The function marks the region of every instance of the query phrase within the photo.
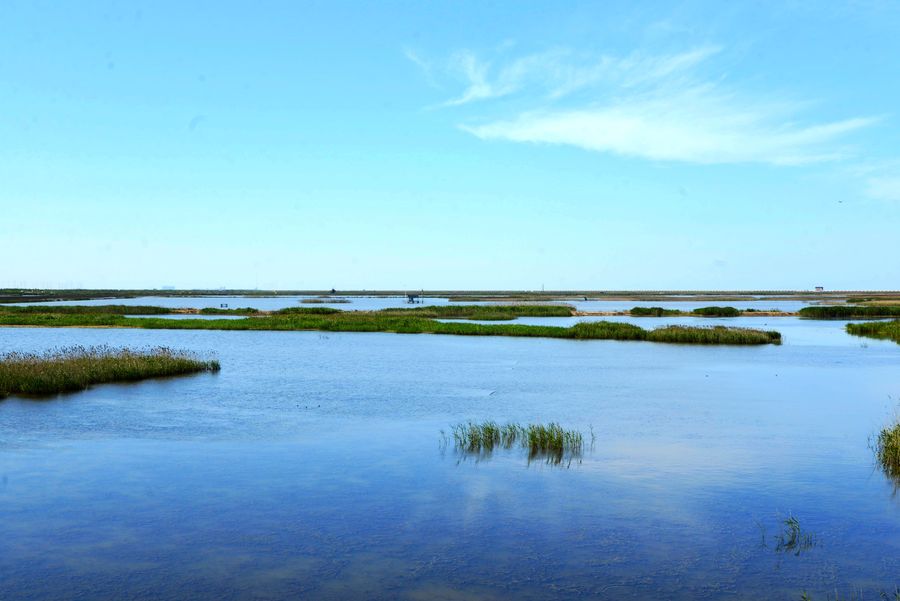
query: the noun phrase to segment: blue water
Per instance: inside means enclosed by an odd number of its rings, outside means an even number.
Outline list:
[[[900,496],[874,463],[866,440],[898,410],[900,344],[849,337],[840,322],[745,318],[726,322],[772,327],[786,334],[783,346],[712,347],[623,342],[349,333],[0,328],[0,350],[38,350],[70,344],[168,346],[218,354],[221,373],[93,388],[85,392],[37,400],[12,397],[0,402],[0,599],[698,599],[798,599],[805,590],[815,599],[862,589],[870,599],[900,583]],[[555,421],[596,435],[594,449],[568,468],[529,462],[519,451],[503,451],[479,462],[441,446],[441,431],[467,419]],[[781,520],[795,515],[817,543],[799,556],[775,551]],[[652,317],[634,321],[650,328]]]

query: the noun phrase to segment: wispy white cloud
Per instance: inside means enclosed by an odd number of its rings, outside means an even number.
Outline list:
[[[502,99],[515,97],[519,109],[506,116],[478,124],[467,123],[460,127],[481,139],[570,145],[593,151],[656,160],[707,164],[752,162],[779,165],[797,165],[841,159],[853,153],[844,141],[848,134],[874,124],[879,119],[862,115],[834,121],[803,123],[801,116],[807,105],[795,101],[762,99],[721,83],[718,77],[703,76],[700,71],[709,71],[707,63],[722,50],[716,46],[706,46],[679,53],[659,55],[636,53],[623,57],[582,55],[564,48],[491,63],[466,50],[452,55],[448,69],[465,83],[463,91],[440,106],[457,107],[492,101],[491,114],[503,109]]]
[[[875,199],[900,202],[900,175],[893,175],[891,176],[879,176],[871,177],[866,180],[866,191],[868,195]]]

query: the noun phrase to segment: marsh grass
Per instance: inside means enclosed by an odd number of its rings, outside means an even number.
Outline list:
[[[577,430],[567,430],[557,423],[520,425],[516,423],[499,424],[493,421],[487,421],[479,423],[468,422],[455,425],[452,429],[455,450],[463,455],[484,458],[490,457],[495,449],[509,449],[517,447],[527,450],[529,463],[536,460],[543,460],[552,465],[568,464],[575,460],[580,460],[585,448],[584,436]]]
[[[28,305],[22,306],[0,305],[0,313],[32,315],[37,314],[84,315],[97,314],[110,315],[160,315],[172,313],[172,309],[163,307],[138,305]]]
[[[83,390],[91,385],[103,383],[134,381],[150,378],[172,376],[206,371],[213,372],[220,371],[219,361],[202,359],[189,352],[160,347],[142,350],[116,349],[104,346],[85,347],[73,346],[40,353],[23,353],[13,352],[0,356],[0,398],[9,394],[42,395]]]
[[[383,309],[380,313],[388,315],[446,319],[501,320],[511,320],[518,317],[569,317],[573,315],[573,308],[568,305],[514,305],[452,305],[430,306],[411,308],[393,308]]]
[[[689,344],[726,344],[739,345],[780,344],[780,333],[744,328],[671,326],[648,331],[633,324],[603,321],[581,322],[569,327],[548,325],[500,324],[486,324],[463,321],[444,322],[433,319],[428,315],[448,315],[443,309],[431,312],[414,309],[371,311],[344,311],[329,307],[291,307],[261,316],[253,315],[241,320],[189,319],[177,320],[149,317],[134,321],[116,313],[105,314],[7,313],[0,310],[0,326],[71,327],[99,327],[204,330],[273,330],[278,331],[305,330],[341,332],[387,332],[409,334],[436,334],[478,336],[501,336],[596,340],[626,340]],[[450,307],[469,317],[484,315],[484,306],[468,307]],[[504,309],[506,315],[545,310],[539,307],[512,306]],[[568,311],[567,307],[549,306],[554,311]]]
[[[682,311],[673,309],[666,309],[662,307],[655,306],[653,307],[633,307],[629,312],[630,316],[641,317],[658,317],[683,315]]]
[[[734,307],[728,306],[709,306],[694,309],[690,312],[694,315],[708,317],[737,317],[741,315],[741,311]]]
[[[889,321],[862,323],[851,323],[846,325],[846,330],[849,334],[864,337],[893,340],[895,342],[900,343],[900,320]]]
[[[208,315],[254,315],[260,313],[259,309],[251,307],[245,307],[241,308],[235,308],[231,309],[223,308],[203,308],[199,310],[199,314]]]
[[[895,486],[900,486],[900,416],[893,423],[883,428],[879,434],[874,438],[871,445],[877,462],[886,476],[890,479]]]
[[[900,305],[873,305],[867,306],[849,305],[818,305],[801,308],[798,313],[799,317],[810,319],[874,319],[896,317],[900,317]]]

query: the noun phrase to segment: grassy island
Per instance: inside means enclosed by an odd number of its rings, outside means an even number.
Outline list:
[[[798,313],[800,317],[810,319],[872,319],[900,317],[900,305],[871,305],[867,306],[853,305],[819,305],[802,308]]]
[[[887,321],[860,323],[853,323],[847,324],[846,329],[848,333],[857,336],[892,340],[900,344],[900,320]]]
[[[54,350],[41,354],[13,352],[0,356],[0,398],[12,394],[36,395],[78,391],[95,384],[132,381],[207,371],[214,372],[220,369],[218,361],[201,359],[187,352],[162,347],[146,350],[114,349],[107,347],[85,347],[77,346]]]
[[[501,324],[484,324],[467,321],[445,322],[437,319],[467,319],[506,320],[521,316],[572,316],[571,308],[558,305],[519,305],[497,306],[470,305],[466,306],[428,307],[374,311],[344,311],[327,307],[293,307],[270,313],[248,316],[244,319],[169,319],[161,317],[130,319],[119,313],[75,312],[56,312],[54,307],[45,306],[38,310],[26,312],[0,307],[0,326],[67,327],[95,327],[208,330],[309,330],[343,332],[386,332],[410,334],[422,333],[479,336],[506,336],[581,339],[630,340],[689,344],[725,344],[742,345],[779,344],[782,336],[777,332],[743,328],[670,326],[649,331],[632,324],[603,321],[581,322],[568,327],[547,325]]]

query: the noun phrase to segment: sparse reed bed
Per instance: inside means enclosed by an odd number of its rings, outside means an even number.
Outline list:
[[[900,305],[871,305],[867,306],[851,305],[822,305],[801,308],[798,313],[800,317],[810,319],[873,319],[895,317],[900,317]]]
[[[48,351],[42,354],[13,352],[0,356],[0,397],[12,394],[51,394],[83,390],[92,384],[132,381],[158,377],[172,376],[206,371],[215,372],[220,369],[219,361],[203,360],[188,352],[161,347],[144,350],[116,349],[104,346],[90,347],[75,346]]]
[[[303,304],[326,304],[338,303],[342,304],[351,302],[350,300],[343,298],[309,298],[305,299],[301,299],[299,302]]]
[[[495,448],[510,449],[516,446],[528,450],[529,461],[543,457],[550,463],[557,464],[567,460],[581,458],[585,445],[583,436],[578,430],[567,430],[557,423],[520,425],[515,423],[500,425],[492,420],[479,423],[469,422],[455,425],[452,429],[454,444],[457,451],[467,455],[482,457],[489,456]]]
[[[863,323],[853,323],[847,324],[846,329],[849,334],[865,337],[893,340],[895,342],[900,343],[900,320]]]
[[[709,306],[694,309],[690,312],[695,315],[707,317],[737,317],[741,315],[741,311],[734,307],[728,306]]]
[[[544,325],[504,324],[486,324],[467,322],[442,322],[422,315],[417,309],[387,310],[369,312],[340,310],[326,307],[292,307],[264,316],[251,316],[242,320],[189,319],[177,320],[150,317],[135,321],[118,314],[29,314],[0,312],[0,326],[73,327],[98,327],[207,330],[310,330],[343,332],[387,332],[413,334],[421,333],[478,336],[506,336],[598,340],[628,340],[691,344],[780,344],[780,333],[742,328],[672,326],[649,331],[632,324],[605,321],[581,322],[569,327]],[[478,311],[455,307],[464,309],[467,315],[479,315]],[[552,306],[555,311],[568,308]],[[514,307],[506,311],[517,311],[520,307]]]
[[[883,428],[874,441],[874,450],[877,461],[886,475],[894,482],[900,484],[900,419],[897,419],[893,424]]]

